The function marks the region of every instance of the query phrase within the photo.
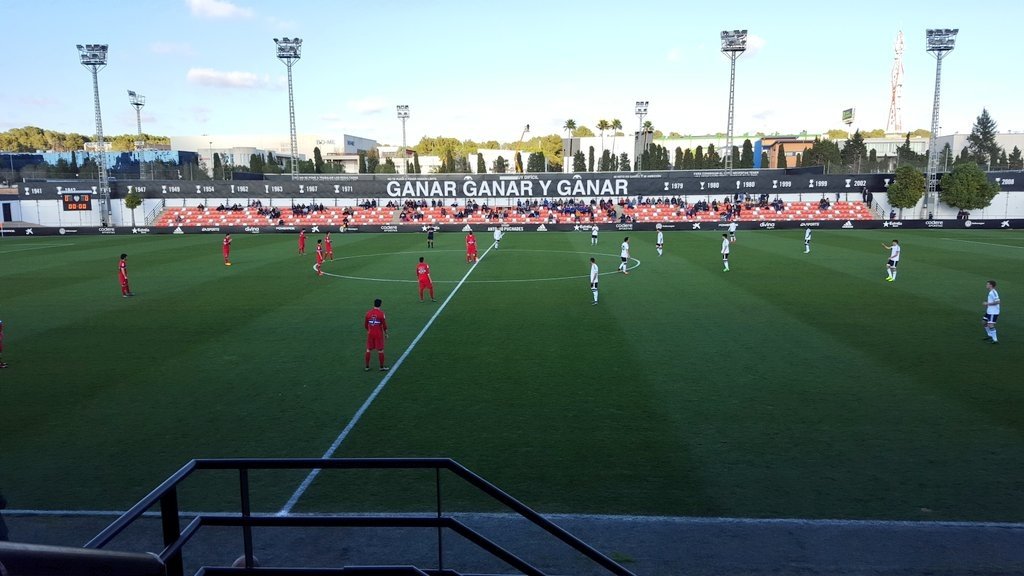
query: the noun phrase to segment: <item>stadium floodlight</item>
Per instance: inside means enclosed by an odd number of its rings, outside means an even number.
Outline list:
[[[638,171],[642,171],[642,157],[644,137],[643,134],[643,126],[644,118],[648,112],[649,101],[635,101],[635,113],[639,119],[639,125],[637,133],[637,141],[638,145],[635,149],[636,159],[636,163]]]
[[[409,117],[409,105],[396,105],[397,113],[397,117],[401,120],[402,126],[402,147],[401,152],[404,171],[408,173],[408,167],[406,157],[406,121]]]
[[[136,142],[136,149],[140,149],[144,146],[144,142],[141,124],[141,109],[145,106],[146,100],[145,96],[138,94],[132,90],[128,90],[129,101],[132,107],[136,110],[137,116],[137,129],[138,139]]]
[[[733,146],[734,112],[735,68],[737,59],[746,50],[747,30],[721,31],[721,50],[730,60],[730,79],[726,138],[726,145],[724,153],[724,164],[726,174],[732,174]]]
[[[928,29],[926,33],[927,51],[949,51],[954,49],[955,45],[955,38],[959,29]]]
[[[277,56],[287,68],[288,86],[291,154],[291,173],[294,178],[298,173],[298,157],[294,107],[292,71],[292,67],[301,57],[302,39],[285,37],[281,39],[274,38],[277,48]]]
[[[96,141],[98,148],[96,159],[98,175],[99,198],[101,213],[100,218],[101,226],[107,226],[111,218],[111,212],[109,196],[109,180],[106,167],[106,148],[103,135],[101,111],[98,86],[98,72],[106,66],[107,62],[108,44],[80,44],[76,46],[80,53],[80,63],[91,71],[93,82],[94,108],[96,131]]]
[[[928,149],[928,163],[926,179],[927,188],[921,214],[921,218],[931,218],[936,210],[938,205],[937,193],[939,152],[936,148],[939,125],[941,74],[941,63],[943,58],[954,49],[956,35],[959,29],[927,29],[926,34],[926,51],[932,54],[936,59],[936,69],[931,130]]]
[[[747,30],[733,30],[731,31],[721,31],[722,52],[736,52],[741,53],[746,50]]]

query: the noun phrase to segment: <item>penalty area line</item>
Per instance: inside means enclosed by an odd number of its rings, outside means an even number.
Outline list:
[[[323,459],[331,458],[351,431],[401,366],[427,331],[452,299],[478,265],[487,255],[493,247],[493,244],[484,253],[470,268],[458,283],[406,349],[356,412],[348,423],[321,457]],[[289,499],[277,514],[278,517],[288,515],[319,474],[322,469],[313,469],[301,483]]]

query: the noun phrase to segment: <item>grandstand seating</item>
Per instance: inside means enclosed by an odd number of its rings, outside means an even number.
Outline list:
[[[280,219],[284,225],[306,227],[316,225],[341,226],[347,217],[349,226],[367,226],[404,223],[409,224],[491,224],[498,223],[510,225],[550,223],[556,221],[563,224],[583,223],[610,224],[617,221],[598,210],[592,220],[589,214],[574,215],[542,207],[537,209],[538,216],[529,216],[517,213],[514,207],[507,208],[507,217],[489,217],[485,211],[478,210],[463,218],[456,218],[457,208],[446,208],[428,207],[406,212],[408,219],[402,220],[402,208],[384,207],[369,208],[351,207],[331,207],[304,215],[293,214],[290,209],[284,208]],[[785,202],[782,212],[771,207],[743,209],[738,221],[871,220],[876,217],[863,201],[842,201],[833,203],[830,208],[822,210],[815,201]],[[220,211],[213,209],[201,210],[195,207],[172,207],[166,209],[154,222],[153,226],[260,226],[277,225],[278,221],[259,214],[256,208]],[[633,218],[637,222],[716,222],[722,220],[722,213],[713,211],[699,212],[689,218],[676,206],[668,204],[643,204],[633,207],[615,205],[616,213]],[[417,219],[414,214],[422,215]]]
[[[283,220],[283,225],[303,227],[317,225],[342,225],[347,217],[349,226],[363,226],[395,223],[396,210],[392,208],[374,208],[368,209],[353,207],[346,208],[332,207],[306,214],[293,214],[289,208],[281,209],[280,219],[272,219],[264,215],[259,214],[257,208],[245,208],[241,210],[230,210],[200,209],[196,207],[172,207],[164,210],[154,223],[153,226],[200,226],[204,227],[223,226],[265,226],[276,225]]]

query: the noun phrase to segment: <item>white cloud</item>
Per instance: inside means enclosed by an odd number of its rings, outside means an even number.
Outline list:
[[[251,72],[231,71],[222,71],[206,68],[191,68],[187,73],[187,82],[196,85],[229,88],[252,89],[264,89],[281,87],[281,79],[272,79],[267,75],[260,76]]]
[[[379,98],[373,97],[368,97],[363,99],[348,101],[347,103],[348,107],[357,112],[364,114],[375,114],[384,111],[388,105]]]
[[[748,34],[747,39],[747,49],[745,54],[749,57],[757,54],[766,44],[765,40],[760,36],[752,34]]]
[[[150,44],[150,50],[156,54],[167,55],[194,55],[195,53],[191,45],[184,43],[162,42],[154,42]]]
[[[186,0],[192,15],[201,18],[249,18],[253,16],[253,10],[241,7],[224,0]]]

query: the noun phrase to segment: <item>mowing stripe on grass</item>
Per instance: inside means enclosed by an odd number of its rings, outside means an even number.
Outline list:
[[[479,263],[483,260],[493,247],[492,244],[470,268],[417,335],[396,362],[392,365],[390,370],[371,393],[321,458],[331,458],[336,451],[375,399],[394,375],[436,319],[455,295]],[[281,516],[289,514],[300,498],[319,474],[320,469],[313,469],[302,482],[277,515]]]

